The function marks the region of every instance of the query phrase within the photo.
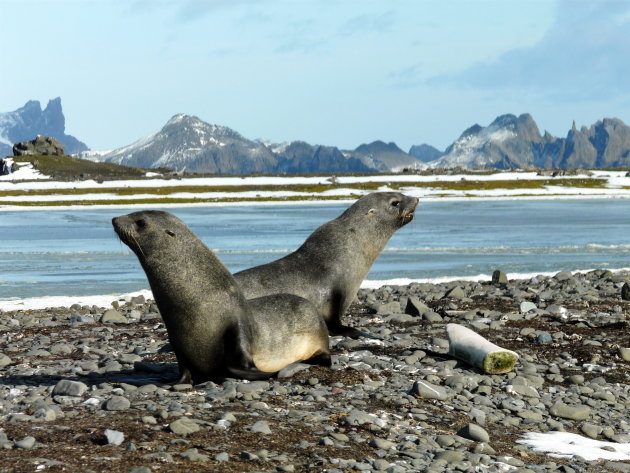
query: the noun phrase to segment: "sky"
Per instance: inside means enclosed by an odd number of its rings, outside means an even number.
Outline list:
[[[13,111],[29,100],[39,100],[44,108],[48,100],[61,96],[67,131],[97,151],[122,147],[160,129],[176,113],[194,114],[204,121],[233,128],[247,138],[278,142],[298,140],[350,149],[375,140],[394,141],[404,150],[425,142],[442,150],[474,123],[486,126],[499,115],[531,113],[541,130],[564,137],[575,119],[577,126],[588,126],[605,117],[617,117],[630,124],[630,0],[606,0],[285,0],[0,0],[2,25],[0,83],[0,112]]]

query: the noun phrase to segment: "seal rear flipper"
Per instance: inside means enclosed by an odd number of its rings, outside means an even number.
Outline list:
[[[227,370],[228,373],[240,378],[253,381],[254,380],[262,380],[271,378],[277,375],[278,372],[267,372],[261,371],[254,367],[245,368],[243,367],[229,367],[228,365]]]
[[[332,367],[332,361],[330,353],[326,352],[322,352],[315,355],[308,359],[303,361],[303,363],[313,365],[317,365],[327,367]]]

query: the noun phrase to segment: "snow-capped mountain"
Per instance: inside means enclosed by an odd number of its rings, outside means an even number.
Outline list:
[[[48,101],[47,107],[43,110],[39,101],[28,101],[23,107],[11,112],[0,113],[0,156],[12,155],[12,148],[13,144],[34,139],[37,135],[43,135],[55,138],[62,143],[66,154],[78,153],[89,149],[86,145],[74,137],[65,133],[65,118],[63,114],[60,97]]]
[[[403,152],[393,143],[386,145],[379,141],[353,151],[342,151],[333,146],[311,145],[302,141],[297,141],[275,144],[260,140],[249,140],[230,128],[209,124],[193,116],[179,114],[170,119],[162,129],[130,145],[101,155],[91,153],[90,159],[97,159],[135,167],[152,168],[166,167],[179,171],[183,170],[200,173],[244,174],[249,173],[288,173],[393,171],[400,167],[422,168],[424,164]],[[375,143],[382,143],[380,148]]]
[[[542,137],[535,122],[529,114],[523,114],[518,117],[509,114],[500,116],[493,121],[489,126],[485,127],[476,124],[464,131],[458,139],[446,149],[444,155],[428,165],[435,168],[452,168],[456,167],[473,168],[492,167],[501,169],[522,167],[535,163],[538,153],[533,145],[539,145],[542,141]]]
[[[548,131],[541,135],[535,122],[529,114],[523,114],[518,117],[511,115],[501,115],[485,128],[477,124],[464,131],[460,137],[446,149],[444,155],[438,159],[429,163],[430,168],[451,168],[458,167],[474,169],[486,167],[503,169],[533,166],[550,169],[593,168],[630,167],[630,128],[617,118],[606,118],[590,126],[577,129],[575,123],[565,138],[554,137]]]
[[[194,116],[178,114],[170,119],[161,130],[146,137],[130,145],[110,152],[102,156],[102,160],[135,167],[152,168],[166,167],[179,171],[186,170],[191,172],[208,173],[231,173],[235,174],[267,172],[277,165],[278,159],[264,144],[246,139],[230,128],[206,123]]]

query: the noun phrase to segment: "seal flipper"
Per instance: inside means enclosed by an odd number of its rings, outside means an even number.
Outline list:
[[[329,328],[330,336],[339,336],[337,335],[345,336],[356,339],[359,338],[365,338],[381,340],[381,338],[359,330],[353,327],[342,325],[340,324]]]
[[[268,379],[276,376],[279,372],[265,372],[261,371],[254,367],[245,368],[241,367],[235,367],[227,366],[227,372],[238,378],[240,378],[251,381]]]
[[[301,362],[312,365],[317,365],[327,367],[332,367],[332,361],[331,356],[329,352],[323,352],[317,354],[310,358]]]

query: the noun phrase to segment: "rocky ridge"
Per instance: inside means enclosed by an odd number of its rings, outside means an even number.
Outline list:
[[[555,276],[512,281],[498,272],[493,283],[459,282],[386,287],[361,291],[345,320],[381,340],[333,338],[333,368],[294,365],[282,371],[277,379],[253,382],[227,379],[192,386],[164,384],[177,375],[174,355],[164,348],[167,336],[155,304],[142,298],[124,300],[110,310],[77,306],[36,311],[0,313],[1,366],[0,401],[0,444],[7,454],[0,456],[0,469],[8,471],[116,471],[138,473],[157,471],[323,471],[333,473],[356,471],[389,472],[479,472],[552,473],[630,471],[630,462],[617,459],[553,458],[517,442],[527,432],[565,431],[608,442],[599,455],[612,458],[630,443],[630,360],[628,330],[630,303],[629,274],[595,271],[585,274],[559,273]],[[502,375],[487,375],[449,356],[444,324],[460,323],[521,356],[515,371]]]
[[[65,133],[65,119],[62,109],[61,101],[59,97],[49,101],[44,111],[39,101],[29,101],[22,107],[12,112],[0,113],[0,156],[11,155],[13,144],[34,139],[38,135],[46,135],[57,139],[63,144],[67,153],[73,154],[85,151],[89,148],[76,138]]]
[[[487,128],[476,124],[463,132],[461,136],[446,149],[443,155],[429,165],[434,168],[479,168],[488,167],[502,169],[536,167],[547,169],[604,168],[630,167],[630,128],[617,118],[607,118],[597,122],[590,127],[582,127],[579,131],[574,123],[566,138],[557,138],[546,132],[542,135],[530,114],[523,114],[518,117],[508,114],[497,117]]]

